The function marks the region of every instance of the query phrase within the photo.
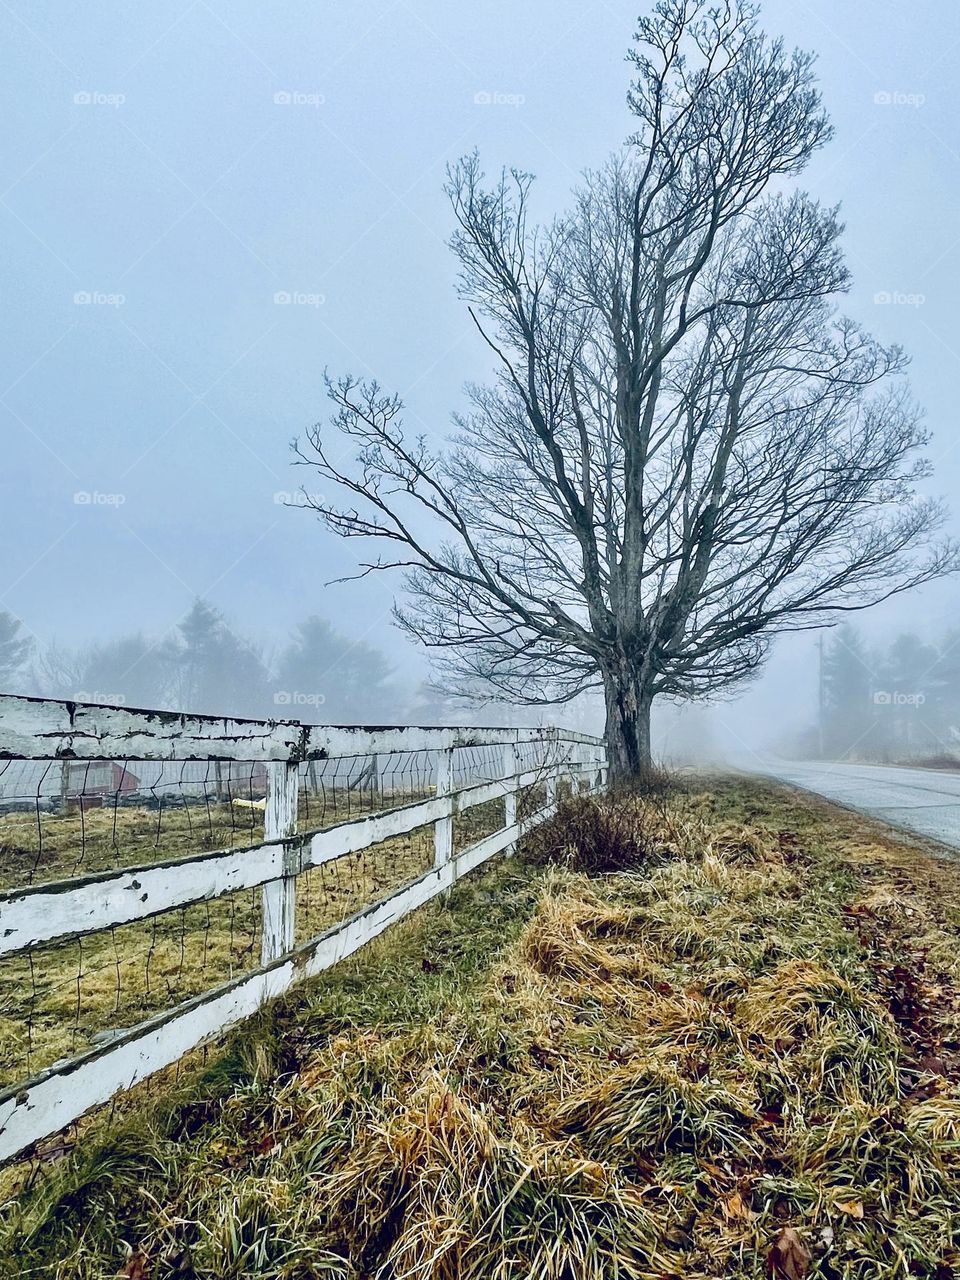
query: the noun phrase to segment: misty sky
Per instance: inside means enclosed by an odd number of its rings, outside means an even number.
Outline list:
[[[528,0],[524,3],[261,4],[203,0],[65,7],[40,0],[11,0],[0,8],[6,55],[2,289],[8,323],[1,355],[4,533],[0,599],[43,642],[75,643],[140,628],[153,634],[173,624],[199,594],[270,648],[297,619],[315,611],[388,650],[403,671],[418,665],[388,617],[395,582],[385,579],[325,588],[350,565],[353,550],[275,499],[312,479],[290,464],[289,440],[325,413],[321,371],[371,373],[406,398],[410,423],[442,439],[467,379],[482,379],[490,363],[455,293],[449,215],[441,189],[445,165],[476,145],[490,170],[511,163],[538,174],[536,207],[545,217],[562,206],[581,169],[599,163],[631,130],[624,59],[638,8],[610,0]],[[955,496],[953,528],[960,534],[960,453],[954,390],[960,370],[960,8],[951,0],[900,3],[770,0],[763,8],[766,28],[819,53],[822,90],[838,134],[804,177],[811,192],[844,208],[846,251],[856,284],[844,307],[885,341],[899,341],[913,354],[913,390],[927,408],[937,472],[931,491]],[[786,644],[763,687],[728,718],[735,725],[774,706],[782,717],[809,692],[813,638]],[[877,627],[910,626],[937,633],[955,618],[960,582],[920,592],[878,614]]]

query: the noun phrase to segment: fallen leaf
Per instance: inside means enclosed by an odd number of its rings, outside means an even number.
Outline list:
[[[118,1273],[122,1280],[149,1280],[149,1258],[140,1248],[131,1248],[128,1252],[127,1260],[122,1270]]]
[[[924,1055],[920,1060],[919,1064],[920,1070],[936,1075],[943,1076],[947,1076],[947,1069],[943,1059],[935,1054]]]
[[[781,1277],[785,1280],[804,1280],[810,1264],[810,1255],[802,1243],[796,1230],[791,1227],[783,1227],[772,1242],[768,1252],[766,1264],[768,1277]]]
[[[751,1221],[754,1215],[739,1192],[734,1191],[721,1202],[721,1207],[725,1217],[729,1220]]]
[[[255,1150],[258,1155],[266,1156],[272,1153],[277,1146],[277,1139],[272,1133],[268,1132],[255,1144]]]
[[[641,1154],[637,1154],[633,1159],[632,1164],[638,1175],[643,1177],[648,1180],[652,1180],[657,1170],[657,1165],[655,1161]]]
[[[848,1201],[839,1201],[835,1202],[835,1207],[841,1212],[858,1221],[863,1219],[864,1215],[864,1207],[863,1203],[857,1200],[850,1200]]]

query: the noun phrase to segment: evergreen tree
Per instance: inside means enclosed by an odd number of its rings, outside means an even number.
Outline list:
[[[945,751],[955,753],[960,747],[960,629],[946,632],[938,646],[936,662],[930,673],[930,684],[935,702],[935,709],[928,718],[934,719]]]
[[[871,697],[874,683],[870,659],[859,632],[853,625],[845,624],[833,633],[826,645],[823,660],[824,703],[823,712],[824,753],[833,758],[868,754],[871,723]]]
[[[881,666],[882,686],[888,700],[878,709],[883,712],[881,721],[885,728],[883,736],[894,759],[939,750],[938,723],[941,717],[936,671],[940,655],[935,647],[913,634],[906,633],[898,636],[891,645]]]
[[[261,656],[253,644],[237,635],[229,628],[220,612],[199,598],[162,649],[173,704],[183,711],[230,716],[260,717],[274,712],[267,694],[268,679]]]
[[[361,641],[351,640],[331,626],[326,620],[314,615],[299,624],[291,641],[279,656],[274,677],[275,711],[306,720],[316,718],[328,723],[388,723],[402,718],[396,691],[390,682],[392,667],[379,650]]]
[[[0,692],[16,692],[21,688],[25,673],[26,663],[32,652],[33,646],[31,639],[24,634],[21,622],[10,612],[0,612]]]

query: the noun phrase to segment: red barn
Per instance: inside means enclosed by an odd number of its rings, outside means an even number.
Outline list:
[[[86,808],[101,807],[106,799],[128,794],[137,790],[140,779],[125,766],[111,761],[67,761],[64,768],[63,789],[64,797],[68,805]]]

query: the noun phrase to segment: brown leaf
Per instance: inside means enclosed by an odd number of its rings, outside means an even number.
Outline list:
[[[725,1217],[729,1220],[751,1221],[754,1215],[739,1192],[734,1191],[721,1202],[721,1207]]]
[[[802,1243],[796,1230],[791,1227],[783,1227],[773,1241],[768,1252],[766,1264],[768,1276],[782,1278],[782,1280],[803,1280],[807,1274],[810,1262],[810,1255]]]
[[[270,1154],[277,1146],[277,1140],[274,1134],[266,1132],[255,1145],[255,1150],[258,1155],[265,1156]]]
[[[761,1110],[759,1114],[759,1123],[758,1127],[768,1126],[777,1126],[783,1123],[783,1115],[781,1109],[774,1107]]]
[[[139,1248],[130,1248],[126,1262],[122,1270],[118,1273],[122,1280],[149,1280],[149,1260],[147,1254]]]
[[[935,1054],[930,1054],[921,1057],[919,1064],[920,1070],[936,1075],[943,1076],[947,1076],[947,1068],[943,1059]]]

